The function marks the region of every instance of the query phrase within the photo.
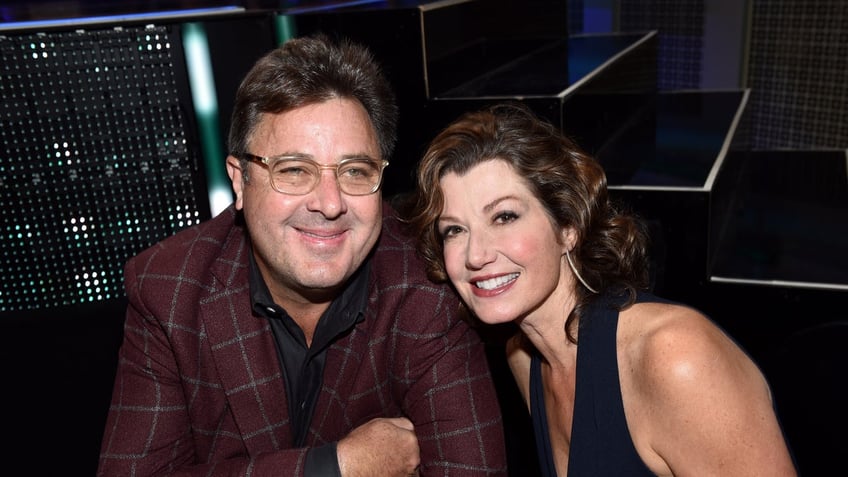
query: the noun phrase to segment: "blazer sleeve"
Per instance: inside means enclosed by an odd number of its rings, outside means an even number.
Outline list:
[[[410,292],[400,312],[402,326],[414,328],[397,336],[407,337],[404,356],[396,372],[408,383],[403,401],[404,410],[414,424],[419,441],[422,476],[465,476],[506,475],[507,469],[502,418],[483,343],[477,332],[458,316],[459,303],[448,287],[423,285]]]

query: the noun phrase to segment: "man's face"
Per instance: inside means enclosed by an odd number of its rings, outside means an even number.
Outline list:
[[[237,158],[228,157],[227,166],[236,196],[236,208],[243,210],[257,263],[275,300],[284,307],[295,304],[325,303],[334,298],[344,283],[360,266],[378,239],[381,227],[381,192],[361,196],[351,196],[341,192],[334,170],[321,169],[320,180],[313,190],[305,195],[289,195],[278,192],[271,187],[268,169],[260,163],[250,161],[246,171],[241,171]],[[366,156],[378,161],[382,159],[375,132],[363,107],[355,100],[335,98],[324,102],[305,106],[280,114],[265,114],[249,141],[251,153],[258,156],[296,155],[309,158],[322,165],[333,165],[346,158]],[[247,172],[249,181],[243,182],[243,172]]]

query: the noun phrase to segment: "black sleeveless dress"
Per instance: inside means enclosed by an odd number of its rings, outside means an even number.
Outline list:
[[[653,476],[636,451],[626,423],[621,394],[616,351],[616,334],[618,319],[618,311],[614,306],[624,301],[623,297],[603,296],[587,308],[579,329],[576,374],[575,401],[567,477]],[[543,394],[541,374],[541,356],[535,352],[531,357],[530,380],[530,406],[541,472],[542,476],[553,477],[557,475],[550,445],[548,426]],[[636,302],[667,302],[652,295],[640,293]]]

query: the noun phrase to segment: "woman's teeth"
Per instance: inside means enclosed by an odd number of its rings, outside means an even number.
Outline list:
[[[505,275],[498,277],[481,281],[475,282],[475,286],[482,289],[489,290],[497,288],[502,286],[516,279],[520,275],[517,273],[513,273],[511,274]]]

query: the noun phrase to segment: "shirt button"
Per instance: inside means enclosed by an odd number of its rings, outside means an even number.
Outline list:
[[[276,315],[276,311],[271,307],[267,307],[266,310],[272,315]]]
[[[301,410],[305,410],[306,403],[305,401],[301,403]]]

